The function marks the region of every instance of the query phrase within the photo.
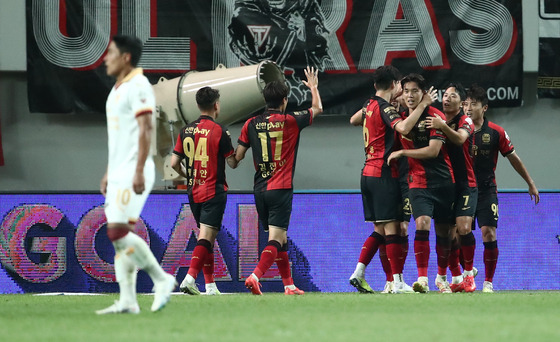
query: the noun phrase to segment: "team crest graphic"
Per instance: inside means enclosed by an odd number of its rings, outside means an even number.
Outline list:
[[[425,132],[426,130],[425,126],[426,124],[425,120],[423,120],[419,122],[418,127],[419,132]]]
[[[270,25],[246,25],[249,30],[253,35],[254,40],[255,44],[256,47],[261,48],[269,36],[269,34],[271,27]]]
[[[490,135],[491,134],[485,133],[482,136],[482,142],[486,144],[490,143],[491,138]]]
[[[450,125],[450,127],[452,130],[456,130],[457,125],[454,123]]]

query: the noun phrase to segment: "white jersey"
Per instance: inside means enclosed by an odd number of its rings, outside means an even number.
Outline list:
[[[107,99],[106,108],[108,135],[108,182],[132,182],[138,158],[139,136],[139,127],[137,121],[137,116],[149,114],[154,121],[155,105],[155,98],[152,87],[140,68],[135,68],[121,82],[113,87]],[[154,165],[151,151],[147,157],[143,173],[154,173]]]

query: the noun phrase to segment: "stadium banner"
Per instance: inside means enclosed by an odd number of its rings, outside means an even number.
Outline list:
[[[552,0],[539,0],[539,60],[537,84],[537,94],[539,98],[560,98],[560,66],[558,63],[558,56],[560,56],[560,2]]]
[[[269,0],[120,0],[26,0],[28,97],[30,111],[52,113],[91,111],[103,113],[105,101],[114,81],[106,75],[103,60],[111,36],[118,33],[135,35],[145,42],[145,50],[140,63],[151,82],[155,84],[160,77],[173,78],[192,70],[203,71],[215,69],[219,64],[229,67],[254,64],[264,60],[272,60],[282,67],[291,89],[289,103],[292,110],[310,104],[310,92],[301,82],[304,66],[309,65],[320,70],[320,89],[326,113],[353,114],[373,92],[372,73],[379,66],[393,64],[405,74],[413,72],[423,74],[430,84],[440,89],[452,81],[468,86],[474,82],[486,88],[492,107],[520,106],[522,98],[522,7],[520,1],[508,0],[477,1],[473,0]]]
[[[113,268],[114,249],[106,234],[106,221],[103,209],[104,198],[99,194],[5,194],[0,194],[0,293],[51,293],[68,292],[93,293],[118,291]],[[347,282],[354,269],[363,243],[373,230],[373,225],[363,221],[361,194],[354,193],[295,193],[293,203],[293,210],[288,235],[289,253],[295,285],[306,291],[339,292],[355,291]],[[542,193],[539,206],[532,205],[528,193],[499,193],[500,215],[498,238],[500,253],[494,284],[496,290],[560,290],[560,284],[550,279],[560,279],[560,252],[558,224],[560,220],[560,193]],[[159,192],[150,194],[136,228],[136,233],[146,240],[164,269],[182,281],[188,270],[198,231],[184,193]],[[258,228],[257,215],[252,194],[229,194],[223,222],[215,247],[215,279],[221,292],[245,292],[244,279],[251,274],[267,241],[267,234]],[[374,289],[382,289],[386,280],[379,261],[376,256],[367,269],[367,280]],[[409,233],[411,246],[404,274],[408,284],[416,280],[416,265],[412,248],[415,225],[411,222]],[[283,284],[274,266],[262,279],[263,291],[283,291]],[[482,239],[478,228],[475,232],[477,243],[475,264],[482,274],[477,278],[481,285],[484,274]],[[147,275],[141,271],[138,277],[138,292],[151,292],[152,284]],[[429,266],[429,277],[433,280],[437,271],[437,262],[434,251],[435,235],[431,233],[432,256]],[[198,286],[203,288],[204,279],[201,273],[197,279]]]

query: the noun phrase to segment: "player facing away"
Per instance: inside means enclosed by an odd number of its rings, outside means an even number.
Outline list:
[[[373,75],[376,92],[365,107],[365,111],[355,113],[349,121],[354,125],[362,125],[366,158],[361,177],[361,191],[365,221],[373,222],[374,231],[366,240],[363,245],[356,268],[349,280],[351,285],[355,287],[360,293],[374,293],[365,280],[365,269],[370,262],[380,246],[386,245],[386,252],[392,274],[393,282],[392,292],[397,293],[413,292],[412,288],[404,282],[403,275],[402,240],[400,234],[400,222],[402,218],[402,201],[397,162],[390,164],[386,162],[387,158],[394,149],[395,141],[395,131],[405,135],[409,133],[426,107],[432,103],[433,99],[426,93],[416,110],[412,111],[410,116],[404,120],[389,101],[399,95],[401,89],[399,84],[400,74],[398,70],[392,66],[381,66]]]
[[[200,117],[183,128],[178,136],[171,160],[171,166],[180,175],[187,178],[189,203],[190,207],[200,231],[197,244],[193,252],[188,273],[180,285],[180,291],[193,295],[199,295],[200,291],[195,283],[196,278],[201,269],[203,270],[207,295],[220,295],[213,277],[214,269],[214,243],[220,229],[226,204],[228,187],[226,182],[225,167],[226,161],[231,168],[236,168],[238,163],[235,158],[233,148],[228,130],[219,124],[215,122],[220,112],[219,91],[208,87],[203,87],[196,92],[196,102],[201,113]],[[186,158],[186,169],[180,162]]]
[[[435,284],[441,293],[458,292],[473,292],[476,288],[473,270],[473,262],[476,242],[472,229],[472,225],[478,197],[478,191],[471,152],[474,140],[474,125],[471,119],[462,111],[462,105],[466,98],[466,92],[462,85],[451,83],[446,89],[443,95],[443,111],[445,115],[445,120],[439,117],[427,118],[427,127],[440,130],[446,135],[448,142],[446,146],[453,169],[455,180],[455,227],[452,227],[450,238],[452,242],[449,265],[452,275],[452,282],[449,286],[446,274],[437,274]],[[459,261],[459,255],[460,251],[464,259],[464,278]]]
[[[472,118],[475,128],[475,138],[473,149],[474,163],[479,192],[476,213],[476,219],[481,230],[484,247],[483,257],[485,266],[485,279],[482,292],[493,293],[493,279],[499,254],[497,240],[498,214],[498,207],[497,186],[495,178],[495,171],[498,159],[498,152],[508,159],[513,168],[526,181],[531,199],[537,205],[540,200],[539,191],[519,156],[515,152],[514,147],[509,137],[503,128],[485,118],[485,114],[488,108],[488,99],[485,89],[475,85],[469,89],[463,110]]]
[[[101,192],[105,197],[105,212],[107,219],[107,234],[116,251],[114,264],[116,279],[119,285],[120,299],[106,309],[95,312],[99,314],[128,313],[136,314],[140,312],[136,297],[136,278],[138,269],[146,270],[154,284],[154,300],[150,311],[159,311],[168,303],[172,291],[177,284],[173,276],[165,272],[159,264],[145,241],[134,233],[134,226],[153,186],[155,175],[154,163],[151,156],[150,147],[153,113],[155,109],[155,99],[151,85],[140,68],[136,68],[142,52],[142,43],[138,38],[120,35],[113,37],[104,60],[108,75],[116,77],[116,83],[109,94],[106,105],[108,133],[108,162],[107,171],[100,183]]]
[[[408,135],[400,134],[400,139],[403,149],[391,153],[387,160],[389,166],[392,161],[401,157],[408,157],[409,169],[408,180],[411,206],[416,225],[414,248],[418,273],[418,281],[413,284],[413,289],[417,292],[425,293],[429,291],[428,278],[428,264],[430,251],[429,240],[429,233],[432,216],[434,220],[436,233],[436,248],[439,274],[446,274],[450,249],[449,228],[454,221],[453,209],[454,193],[454,177],[447,151],[444,146],[446,136],[439,130],[426,128],[426,118],[437,116],[444,118],[443,113],[429,105],[421,114],[414,127]],[[422,76],[417,74],[410,74],[400,81],[408,109],[405,116],[416,109],[425,94],[426,82]]]
[[[239,162],[244,158],[248,148],[253,147],[253,159],[256,171],[254,178],[254,196],[260,223],[265,231],[268,231],[268,243],[261,254],[260,260],[253,272],[246,280],[245,285],[254,295],[262,295],[259,280],[268,269],[276,262],[285,288],[285,295],[301,295],[305,293],[295,286],[292,278],[288,253],[287,234],[292,208],[293,186],[293,179],[301,130],[312,124],[314,118],[323,112],[318,86],[317,70],[312,67],[308,67],[304,70],[307,80],[302,82],[310,89],[312,97],[311,108],[303,111],[285,112],[288,101],[288,88],[284,82],[274,81],[267,84],[262,92],[267,106],[264,113],[246,121],[241,131],[236,152],[236,158]]]

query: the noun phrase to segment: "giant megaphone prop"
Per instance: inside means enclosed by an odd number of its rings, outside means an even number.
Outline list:
[[[179,77],[169,80],[162,78],[153,87],[156,99],[156,125],[154,131],[155,135],[152,139],[152,145],[156,167],[163,176],[163,180],[175,180],[180,177],[170,166],[171,153],[179,132],[182,127],[188,123],[196,120],[200,116],[195,97],[197,91],[203,87],[207,86],[220,90],[220,114],[217,121],[226,126],[245,118],[256,111],[264,107],[265,103],[262,92],[266,84],[276,80],[284,80],[283,71],[272,61],[263,61],[258,64],[248,66],[229,68],[219,65],[215,70],[202,72],[190,71]]]

